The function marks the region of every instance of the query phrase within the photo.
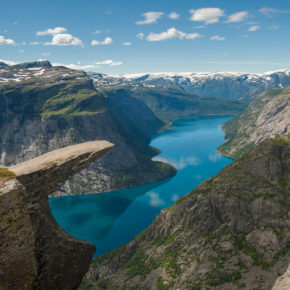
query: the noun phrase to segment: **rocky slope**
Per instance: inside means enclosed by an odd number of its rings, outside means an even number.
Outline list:
[[[277,279],[272,289],[273,290],[286,290],[290,289],[290,263],[289,266],[287,270],[282,276]]]
[[[252,101],[247,109],[240,115],[239,115],[225,123],[222,127],[226,134],[226,143],[220,146],[218,149],[221,153],[234,158],[238,157],[249,150],[255,145],[267,138],[285,134],[290,131],[290,88],[284,89],[275,89],[266,91],[258,96]]]
[[[7,169],[1,168],[0,175],[0,289],[6,290],[15,289],[76,289],[87,270],[95,250],[94,245],[76,239],[70,236],[57,225],[50,212],[48,200],[48,196],[62,185],[69,177],[85,168],[91,163],[106,153],[114,145],[105,141],[98,141],[79,144],[53,151],[34,159],[18,164]]]
[[[254,97],[266,89],[279,88],[290,86],[290,70],[282,70],[280,71],[268,72],[261,74],[227,72],[205,73],[185,72],[187,73],[161,73],[135,74],[119,76],[110,76],[98,73],[89,73],[90,76],[97,82],[101,84],[105,87],[117,86],[122,87],[126,86],[133,87],[143,87],[166,86],[173,85],[183,89],[188,92],[202,96],[209,96],[217,98],[238,99],[240,98],[247,102]]]
[[[82,284],[80,289],[242,289],[271,289],[277,277],[284,273],[288,266],[290,258],[290,186],[290,134],[284,136],[266,140],[262,142],[251,151],[223,169],[220,173],[204,182],[195,190],[180,199],[171,207],[162,211],[150,226],[128,244],[114,251],[99,257],[94,260]]]
[[[148,146],[149,137],[154,134],[164,125],[141,100],[137,100],[129,96],[122,98],[108,98],[96,90],[91,79],[82,71],[73,70],[63,67],[52,67],[49,62],[34,62],[5,67],[0,69],[0,164],[7,166],[38,156],[55,149],[82,142],[106,139],[117,145],[105,157],[97,161],[86,170],[69,180],[58,194],[88,193],[105,191],[137,185],[158,180],[174,175],[176,171],[170,166],[164,163],[150,161],[157,152]]]

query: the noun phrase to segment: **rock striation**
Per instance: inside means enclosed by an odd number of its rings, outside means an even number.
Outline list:
[[[252,150],[226,167],[214,177],[207,180],[189,194],[181,198],[171,207],[162,211],[148,228],[141,233],[128,244],[93,260],[90,269],[82,283],[82,289],[222,289],[226,290],[243,289],[271,289],[278,277],[285,272],[289,264],[290,258],[290,142],[290,134],[272,139],[266,139]]]
[[[74,174],[84,169],[111,149],[114,145],[106,141],[92,141],[56,150],[26,162],[15,165],[6,170],[1,170],[9,176],[2,178],[0,193],[0,289],[76,289],[87,270],[95,250],[94,245],[77,239],[70,236],[60,228],[52,216],[49,209],[48,196],[55,191],[69,178]]]
[[[226,142],[217,149],[223,154],[233,158],[237,158],[254,147],[254,146],[267,138],[272,138],[290,132],[290,88],[284,89],[275,89],[264,92],[255,98],[244,112],[222,125],[222,127],[226,135]]]

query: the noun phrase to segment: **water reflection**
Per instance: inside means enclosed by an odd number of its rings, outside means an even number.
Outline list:
[[[84,240],[97,244],[101,240],[111,231],[116,221],[134,200],[148,192],[152,192],[153,189],[167,183],[169,179],[158,182],[144,185],[139,187],[123,190],[114,191],[109,193],[104,193],[88,195],[81,195],[50,198],[49,201],[53,216],[58,222],[60,226],[73,236],[80,237]]]
[[[178,198],[188,193],[204,180],[214,175],[232,161],[228,158],[224,157],[217,153],[216,149],[224,140],[224,134],[219,127],[231,117],[212,116],[210,117],[200,116],[185,119],[174,122],[174,129],[158,134],[152,138],[151,145],[163,151],[156,159],[171,163],[178,168],[177,175],[171,179],[130,189],[99,194],[62,197],[50,199],[52,213],[58,223],[70,234],[78,238],[94,243],[97,248],[96,255],[102,254],[129,242],[132,238],[145,228],[150,225],[155,217],[163,208],[171,206]]]

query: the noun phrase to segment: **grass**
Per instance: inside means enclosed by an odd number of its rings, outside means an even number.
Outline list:
[[[16,177],[16,174],[15,173],[10,171],[6,168],[0,168],[0,178],[12,178]]]
[[[0,186],[3,186],[5,183],[5,181],[9,180],[16,177],[16,174],[15,173],[10,171],[6,168],[0,168]]]

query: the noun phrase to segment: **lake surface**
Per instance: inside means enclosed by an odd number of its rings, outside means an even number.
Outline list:
[[[231,163],[231,159],[221,156],[215,149],[224,142],[224,134],[220,128],[221,124],[230,119],[230,117],[212,116],[199,116],[179,120],[173,123],[174,129],[163,132],[153,137],[150,145],[159,148],[163,152],[154,159],[169,162],[178,169],[177,175],[173,178],[158,182],[148,184],[134,188],[90,195],[81,195],[51,198],[49,200],[52,214],[60,226],[71,235],[83,240],[88,241],[96,245],[96,256],[100,255],[127,243],[136,235],[151,224],[156,215],[164,208],[170,206],[180,197],[188,193],[204,180],[216,174],[227,164]]]

